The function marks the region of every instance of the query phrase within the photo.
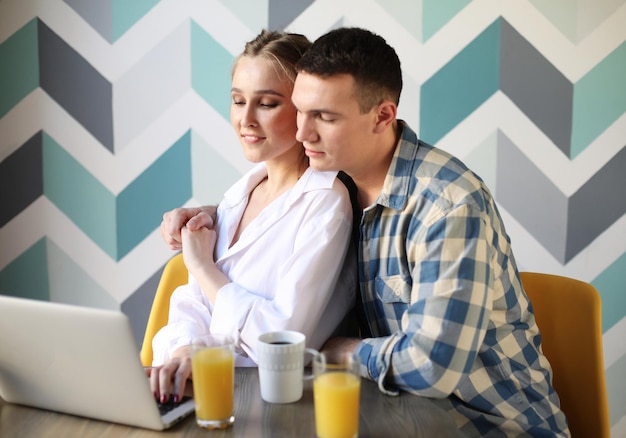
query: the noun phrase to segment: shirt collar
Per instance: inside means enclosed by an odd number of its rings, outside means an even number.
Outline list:
[[[224,205],[235,205],[246,199],[250,193],[267,175],[266,163],[258,163],[238,181],[225,192],[224,199]],[[338,172],[334,171],[324,172],[317,171],[308,167],[298,181],[290,191],[289,196],[290,202],[294,202],[303,194],[310,191],[322,189],[327,189],[332,187]]]
[[[401,130],[401,135],[397,145],[387,174],[381,192],[376,201],[376,203],[386,207],[398,210],[402,210],[406,204],[408,198],[410,182],[415,173],[416,159],[418,148],[418,138],[416,133],[402,120],[398,120],[398,125]]]

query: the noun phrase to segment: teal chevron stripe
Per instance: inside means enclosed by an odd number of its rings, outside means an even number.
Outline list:
[[[191,21],[192,87],[201,97],[221,114],[225,119],[229,120],[231,77],[231,70],[234,57],[198,25]]]
[[[420,117],[421,137],[427,142],[434,144],[498,90],[499,84],[499,66],[500,32],[501,22],[499,18],[481,33],[476,39],[469,44],[445,66],[424,83],[421,89]]]
[[[43,153],[44,195],[62,211],[97,244],[108,254],[112,257],[116,255],[115,200],[115,196],[47,134],[43,134]]]
[[[174,145],[157,160],[131,184],[119,194],[117,201],[117,223],[118,227],[117,242],[118,249],[117,254],[118,261],[128,253],[150,233],[159,226],[164,212],[183,205],[191,196],[192,192],[191,173],[191,134],[188,130]]]
[[[49,301],[49,288],[46,249],[47,238],[42,238],[25,251],[2,270],[0,272],[0,294]]]
[[[623,43],[604,59],[574,85],[573,120],[571,158],[575,157],[581,152],[600,134],[612,123],[626,112],[626,42]]]
[[[626,285],[626,253],[625,253],[591,282],[599,292],[602,298],[603,328],[603,332],[605,332],[626,316],[626,293],[624,293],[624,285]]]
[[[163,212],[184,204],[191,196],[191,174],[190,133],[188,132],[133,182],[116,197],[48,135],[44,133],[43,145],[44,179],[44,194],[114,260],[119,260],[131,250],[159,225]]]
[[[423,0],[422,5],[422,13],[423,41],[427,41],[452,18],[460,11],[472,1],[470,0],[447,0],[443,1],[439,0]]]
[[[113,41],[117,40],[152,8],[160,1],[158,0],[135,0],[131,1],[125,0],[112,0],[112,33]]]
[[[39,68],[37,34],[37,22],[34,18],[0,45],[0,117],[4,116],[23,98],[39,86]]]

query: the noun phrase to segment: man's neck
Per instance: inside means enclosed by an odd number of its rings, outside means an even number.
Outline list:
[[[352,176],[358,190],[358,200],[362,210],[375,203],[383,188],[384,182],[388,172],[399,140],[401,136],[401,127],[396,120],[392,128],[386,133],[384,141],[381,146],[381,150],[385,151],[384,155],[381,155],[379,160],[371,163],[366,170],[359,175]]]

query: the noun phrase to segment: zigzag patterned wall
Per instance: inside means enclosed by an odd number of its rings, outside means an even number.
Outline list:
[[[421,137],[461,157],[489,183],[501,207],[521,269],[557,273],[592,282],[602,295],[606,371],[614,436],[626,436],[626,223],[626,51],[626,0],[459,0],[451,1],[429,0],[246,0],[163,0],[86,2],[78,0],[0,0],[0,293],[122,310],[130,316],[140,340],[163,263],[172,255],[159,239],[158,228],[163,212],[177,206],[220,202],[222,192],[250,166],[243,157],[228,121],[230,69],[233,58],[262,27],[279,28],[303,33],[313,39],[337,26],[363,26],[383,35],[397,50],[403,64],[405,84],[399,114],[420,132]]]

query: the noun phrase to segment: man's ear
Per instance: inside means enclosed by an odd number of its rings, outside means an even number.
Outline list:
[[[380,133],[384,131],[391,126],[396,119],[397,113],[397,105],[391,101],[385,100],[377,106],[376,111],[376,124],[374,129],[375,133]]]

